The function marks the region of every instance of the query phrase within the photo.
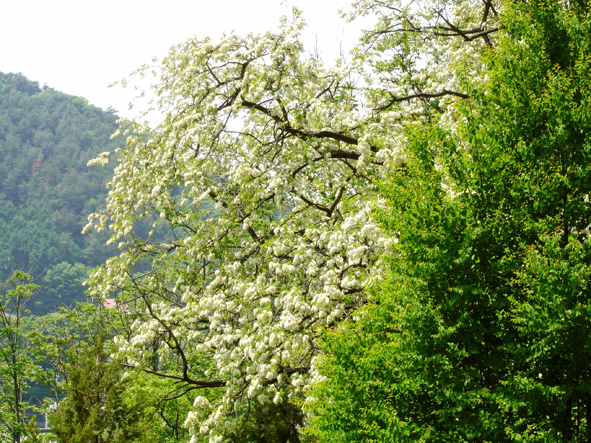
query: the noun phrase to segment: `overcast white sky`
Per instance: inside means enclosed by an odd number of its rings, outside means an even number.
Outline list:
[[[21,0],[2,2],[2,24],[0,28],[0,72],[21,72],[29,78],[69,94],[83,96],[93,104],[102,108],[114,107],[120,114],[132,117],[127,106],[134,93],[119,87],[107,88],[108,84],[124,77],[154,56],[162,59],[170,46],[194,36],[215,38],[231,31],[242,34],[276,29],[280,16],[290,14],[292,4],[304,10],[304,16],[309,26],[304,42],[312,50],[317,39],[319,49],[327,61],[331,61],[338,56],[341,44],[348,50],[352,48],[362,26],[368,27],[370,21],[347,23],[339,17],[338,10],[349,7],[350,0],[291,0],[286,4],[281,4],[280,0],[97,0],[93,1],[71,0]]]

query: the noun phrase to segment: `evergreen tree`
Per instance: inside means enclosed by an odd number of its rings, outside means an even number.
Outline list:
[[[72,351],[71,362],[67,367],[66,396],[49,415],[50,426],[59,443],[110,443],[118,441],[125,442],[145,442],[147,429],[145,422],[149,418],[144,415],[146,404],[136,397],[134,402],[127,395],[127,390],[133,381],[133,375],[122,373],[121,360],[109,360],[105,348],[106,333],[102,333],[91,347],[76,357]]]

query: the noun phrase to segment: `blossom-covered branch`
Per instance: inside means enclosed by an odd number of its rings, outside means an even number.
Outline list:
[[[128,336],[118,338],[119,351],[127,356],[129,365],[184,383],[188,387],[215,387],[224,391],[216,400],[199,396],[186,424],[195,435],[209,435],[211,441],[219,441],[226,422],[230,423],[248,401],[281,403],[306,394],[315,377],[314,362],[321,354],[318,331],[353,319],[357,308],[371,301],[365,287],[382,276],[381,256],[396,239],[379,228],[370,215],[381,202],[374,184],[404,157],[405,128],[436,117],[453,125],[453,96],[465,97],[462,80],[443,73],[454,63],[464,63],[477,80],[482,68],[474,54],[483,46],[476,42],[455,41],[452,46],[430,32],[428,46],[418,39],[402,42],[383,33],[364,42],[349,64],[341,62],[327,69],[320,60],[306,54],[298,38],[304,24],[296,11],[292,22],[285,19],[277,33],[240,37],[230,34],[215,44],[210,40],[190,40],[172,49],[162,64],[157,105],[167,116],[155,129],[135,122],[122,121],[128,137],[125,149],[120,150],[106,209],[92,215],[86,229],[110,229],[121,251],[88,279],[89,294],[103,299],[116,293],[126,307],[126,316],[136,319]],[[480,3],[466,0],[455,6],[451,14],[464,24],[480,16]],[[398,10],[391,1],[383,14]]]

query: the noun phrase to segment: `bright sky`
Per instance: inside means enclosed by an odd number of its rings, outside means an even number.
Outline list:
[[[108,0],[92,1],[70,0],[20,0],[3,2],[0,32],[0,72],[21,72],[29,78],[66,93],[85,97],[93,104],[102,108],[114,107],[121,114],[132,117],[128,110],[128,104],[135,94],[119,87],[107,88],[108,84],[124,77],[155,56],[161,59],[171,45],[182,42],[193,36],[215,38],[232,31],[238,34],[276,30],[281,15],[290,15],[292,4],[302,9],[309,27],[304,41],[311,52],[316,44],[326,61],[332,62],[339,54],[342,46],[347,51],[353,47],[362,26],[368,27],[371,21],[348,23],[339,17],[338,10],[349,7],[350,0],[290,0],[287,5],[277,0],[144,0]]]

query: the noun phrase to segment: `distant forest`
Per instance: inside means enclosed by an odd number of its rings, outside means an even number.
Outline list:
[[[87,215],[103,205],[108,192],[106,184],[112,175],[112,167],[87,166],[88,161],[104,151],[113,151],[125,142],[121,139],[110,140],[110,136],[117,128],[115,111],[111,109],[105,111],[88,103],[84,98],[68,95],[28,79],[21,73],[0,73],[0,276],[4,280],[16,269],[27,271],[34,276],[42,287],[31,310],[38,315],[50,312],[58,306],[69,306],[84,298],[83,282],[91,269],[113,255],[116,248],[106,245],[106,236],[93,232],[86,235],[81,234]]]

